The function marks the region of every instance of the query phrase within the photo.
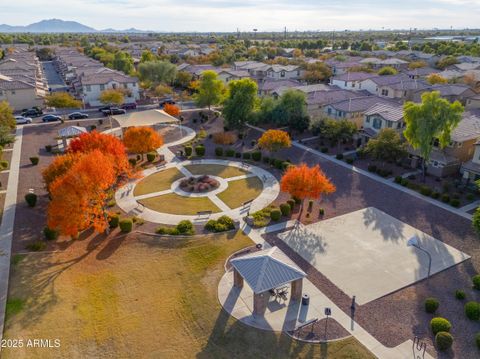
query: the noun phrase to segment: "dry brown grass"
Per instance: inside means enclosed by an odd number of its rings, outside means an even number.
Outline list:
[[[212,135],[212,140],[215,144],[224,145],[231,145],[237,141],[237,135],[233,132],[220,132]]]

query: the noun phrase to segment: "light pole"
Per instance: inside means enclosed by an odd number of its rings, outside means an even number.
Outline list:
[[[420,241],[418,235],[415,234],[415,235],[410,238],[407,242],[407,246],[411,246],[414,247],[427,254],[429,261],[428,270],[427,281],[429,280],[431,269],[431,264],[432,260],[431,255],[428,251],[420,246]]]

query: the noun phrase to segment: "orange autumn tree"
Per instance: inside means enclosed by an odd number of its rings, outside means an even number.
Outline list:
[[[87,153],[98,149],[103,153],[108,155],[113,158],[114,167],[118,176],[130,175],[130,166],[128,162],[128,157],[126,153],[126,149],[124,143],[113,135],[100,133],[96,131],[82,134],[71,141],[68,147],[67,153]]]
[[[289,135],[286,131],[271,129],[264,132],[258,141],[258,146],[262,149],[264,149],[270,152],[275,152],[281,149],[291,147],[291,140]]]
[[[49,228],[54,228],[64,235],[76,236],[80,232],[92,226],[97,232],[104,232],[108,227],[107,201],[109,190],[115,185],[117,178],[113,157],[96,149],[88,153],[78,154],[75,162],[64,175],[56,178],[50,186],[50,195],[52,200],[49,204],[47,214],[47,223]]]
[[[309,167],[304,163],[298,166],[290,166],[286,171],[281,180],[281,190],[290,194],[291,196],[302,200],[302,209],[303,207],[303,202],[306,198],[315,199],[320,199],[323,194],[329,194],[335,192],[336,188],[326,176],[320,168],[319,165],[313,167]]]
[[[180,110],[179,107],[173,104],[167,104],[169,103],[165,104],[163,110],[168,114],[172,116],[177,116],[180,114]]]
[[[153,151],[162,146],[164,142],[162,137],[153,129],[149,127],[130,127],[125,131],[123,141],[129,152],[140,154],[142,155],[142,160],[144,154]]]
[[[66,174],[69,169],[73,166],[79,155],[72,153],[68,153],[61,156],[57,156],[48,167],[43,170],[42,174],[45,185],[46,190],[50,192],[50,186],[54,181],[56,179]]]

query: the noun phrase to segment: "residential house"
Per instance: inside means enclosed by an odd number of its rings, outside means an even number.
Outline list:
[[[480,94],[476,94],[472,96],[467,98],[466,101],[466,109],[469,110],[476,109],[480,109]]]
[[[270,95],[277,91],[281,88],[283,89],[288,88],[293,88],[298,86],[302,84],[298,81],[290,79],[289,79],[287,80],[268,80],[258,81],[258,95],[261,96],[265,96]]]
[[[233,80],[237,80],[250,77],[250,75],[248,71],[242,70],[222,69],[218,71],[218,76],[223,82],[227,83]]]
[[[408,70],[404,71],[404,72],[409,78],[413,80],[418,79],[423,79],[434,73],[439,73],[440,71],[431,67],[423,67],[421,68],[412,69]]]
[[[403,116],[403,107],[398,104],[376,103],[364,112],[363,124],[360,133],[362,144],[367,143],[370,138],[374,138],[382,129],[389,128],[393,129],[400,133],[402,133],[405,127],[405,122]]]
[[[440,150],[438,143],[438,139],[434,141],[435,148],[431,155],[427,165],[427,172],[435,176],[441,177],[458,173],[463,163],[467,163],[472,160],[480,134],[480,117],[477,113],[469,112],[465,112],[458,126],[452,131],[450,144],[446,147]],[[418,167],[421,163],[419,151],[412,148],[409,149],[413,167]],[[466,168],[471,168],[468,164]],[[463,175],[469,177],[471,175]]]
[[[312,92],[307,95],[307,111],[311,117],[320,117],[325,116],[325,107],[333,103],[336,103],[353,98],[363,97],[366,95],[360,92],[357,92],[341,89],[334,87],[332,87],[329,89]]]
[[[389,58],[385,59],[375,58],[366,58],[359,61],[361,65],[368,66],[378,70],[379,69],[388,66],[388,67],[392,67],[398,70],[406,69],[408,66],[408,62],[397,58]]]
[[[417,102],[421,102],[421,96],[424,92],[439,91],[441,97],[445,98],[451,102],[458,100],[463,104],[465,104],[468,98],[477,95],[469,86],[460,84],[438,84],[436,85],[431,85],[426,88],[420,90],[414,91],[413,96],[413,101]]]
[[[371,78],[378,77],[378,75],[374,73],[360,72],[348,72],[341,75],[334,76],[330,80],[330,84],[339,88],[343,89],[347,89],[355,91],[356,90],[362,90],[362,81],[366,80]]]
[[[402,100],[408,100],[412,99],[415,92],[421,89],[425,89],[430,86],[422,80],[412,80],[408,75],[401,73],[402,74],[379,76],[370,78],[363,80],[361,84],[362,88],[372,94],[386,98]]]

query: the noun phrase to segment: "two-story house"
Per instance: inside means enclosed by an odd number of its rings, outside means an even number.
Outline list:
[[[341,75],[334,76],[330,79],[330,83],[332,86],[336,86],[342,89],[346,89],[355,91],[358,90],[362,90],[362,82],[366,80],[371,78],[378,77],[378,75],[374,73],[362,72],[348,72]]]
[[[91,106],[101,106],[102,104],[99,99],[100,95],[104,90],[111,89],[119,89],[124,91],[125,103],[135,102],[140,99],[140,95],[138,83],[138,78],[118,73],[112,74],[104,74],[92,76],[85,76],[80,79],[81,87],[80,95],[86,105]]]
[[[377,103],[365,111],[363,120],[363,124],[360,133],[362,144],[366,144],[370,138],[374,138],[382,129],[389,128],[393,129],[401,134],[405,127],[405,122],[403,116],[403,107],[398,104],[393,104]]]

